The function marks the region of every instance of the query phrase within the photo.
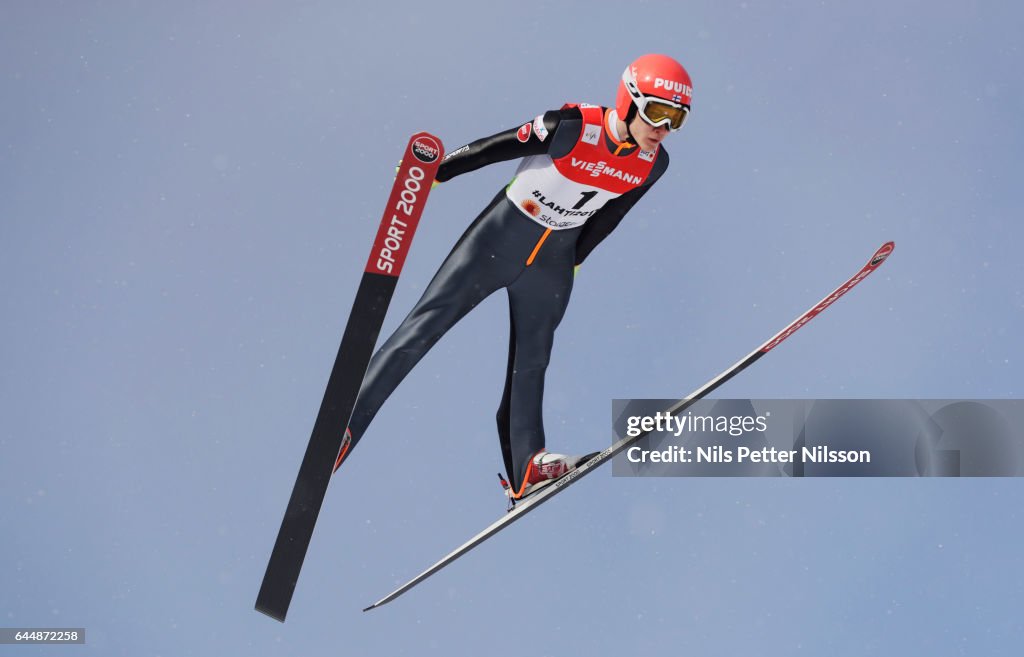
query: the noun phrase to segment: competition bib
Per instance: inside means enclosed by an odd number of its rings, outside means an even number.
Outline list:
[[[506,195],[521,212],[543,226],[556,230],[571,229],[582,225],[610,200],[643,184],[651,170],[656,154],[637,149],[628,156],[616,157],[605,146],[605,132],[603,111],[601,107],[580,105],[584,124],[577,142],[570,153],[556,160],[545,154],[524,158],[516,172],[516,176],[506,189]]]

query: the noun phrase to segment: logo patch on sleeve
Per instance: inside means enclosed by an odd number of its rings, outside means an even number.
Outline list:
[[[543,114],[536,117],[533,122],[533,130],[535,134],[540,141],[544,141],[548,135],[548,130],[544,123],[544,116]]]
[[[520,127],[517,133],[517,138],[519,142],[524,143],[528,141],[530,136],[532,132],[532,124],[528,122]]]
[[[446,154],[442,161],[446,161],[453,157],[469,151],[469,146],[468,144]]]

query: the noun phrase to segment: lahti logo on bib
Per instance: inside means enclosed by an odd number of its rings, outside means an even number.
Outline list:
[[[522,209],[526,211],[530,216],[537,217],[540,213],[541,209],[538,203],[530,199],[526,199],[521,202]]]

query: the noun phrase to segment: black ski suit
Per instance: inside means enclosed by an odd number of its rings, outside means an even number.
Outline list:
[[[443,182],[491,163],[519,158],[531,158],[534,175],[559,176],[551,161],[587,170],[586,183],[600,184],[598,173],[619,178],[608,181],[629,190],[606,200],[599,208],[582,210],[595,195],[609,196],[608,191],[588,191],[577,182],[569,191],[581,200],[571,207],[552,202],[537,190],[517,204],[510,196],[516,180],[499,192],[462,235],[406,319],[373,357],[366,372],[349,426],[353,446],[360,440],[381,406],[407,374],[444,333],[487,296],[500,288],[507,289],[510,312],[510,343],[506,382],[497,415],[498,432],[506,470],[515,489],[519,487],[531,457],[545,447],[542,411],[544,380],[556,328],[563,317],[573,285],[574,269],[616,227],[627,212],[668,167],[668,155],[662,147],[655,153],[640,151],[633,142],[617,142],[613,137],[614,111],[590,106],[569,106],[545,113],[529,123],[468,144],[447,155],[439,169],[436,180]],[[602,148],[604,159],[597,163],[570,156],[583,141],[582,149]],[[633,175],[617,165],[631,161],[644,175]],[[594,116],[600,116],[601,135],[595,136]]]

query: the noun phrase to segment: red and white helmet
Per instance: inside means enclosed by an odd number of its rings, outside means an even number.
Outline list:
[[[620,119],[628,123],[632,117],[630,113],[634,108],[644,121],[655,127],[666,125],[673,131],[680,129],[685,122],[689,114],[692,91],[690,76],[682,65],[673,58],[658,54],[648,54],[640,57],[625,69],[618,89],[615,108]]]

